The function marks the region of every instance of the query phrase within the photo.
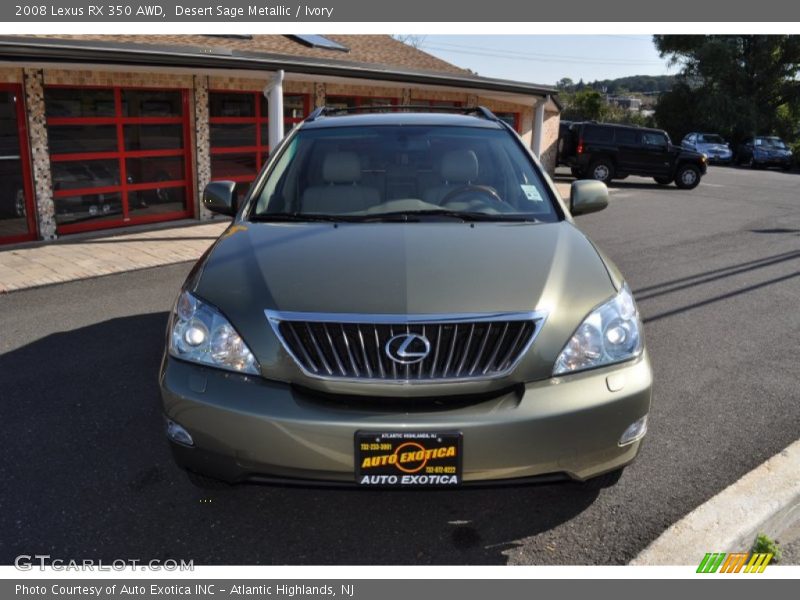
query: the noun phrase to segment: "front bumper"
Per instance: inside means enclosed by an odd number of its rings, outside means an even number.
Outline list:
[[[793,161],[793,157],[791,156],[772,157],[768,156],[757,156],[753,155],[753,162],[759,166],[768,167],[788,167],[792,165]]]
[[[728,164],[732,163],[733,159],[733,154],[725,155],[711,155],[707,155],[707,159],[710,164]]]
[[[461,431],[463,435],[463,483],[500,483],[539,477],[583,480],[622,467],[635,459],[641,440],[622,447],[617,443],[626,428],[649,412],[652,376],[646,353],[634,362],[526,384],[483,398],[406,399],[375,399],[323,396],[285,384],[226,372],[165,357],[160,378],[164,415],[186,429],[194,440],[193,448],[171,443],[177,464],[184,468],[230,482],[255,481],[307,482],[354,484],[354,435],[357,430],[386,431]]]

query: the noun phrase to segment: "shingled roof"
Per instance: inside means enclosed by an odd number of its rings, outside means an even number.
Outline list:
[[[217,35],[81,35],[60,34],[30,36],[34,37],[136,44],[190,46],[248,52],[259,52],[335,60],[344,62],[365,63],[459,75],[469,75],[470,71],[458,67],[414,47],[386,35],[325,35],[325,37],[348,48],[348,52],[308,46],[286,35],[221,36]]]

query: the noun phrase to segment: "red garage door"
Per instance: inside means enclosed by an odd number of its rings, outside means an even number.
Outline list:
[[[57,232],[66,233],[185,218],[193,215],[189,91],[138,88],[80,87],[47,86],[45,97]]]

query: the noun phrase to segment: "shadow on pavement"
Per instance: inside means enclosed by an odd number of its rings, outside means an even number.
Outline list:
[[[54,334],[0,356],[0,386],[3,410],[0,512],[0,563],[10,564],[18,554],[45,554],[64,559],[192,559],[197,564],[504,564],[516,541],[551,529],[583,512],[597,497],[597,492],[569,484],[431,492],[345,490],[244,486],[212,495],[193,487],[173,463],[163,433],[157,378],[167,313],[154,313],[110,320],[76,330]]]
[[[782,234],[791,233],[800,234],[800,229],[784,228],[768,228],[764,229],[751,229],[750,231],[754,233],[765,234]]]
[[[783,263],[800,259],[800,251],[791,251],[725,267],[715,269],[641,288],[637,288],[634,293],[638,301],[642,301],[655,297],[673,293],[700,285],[709,283],[752,271],[769,267]],[[757,230],[750,230],[757,233]]]

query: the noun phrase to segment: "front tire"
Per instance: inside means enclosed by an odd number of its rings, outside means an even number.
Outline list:
[[[684,164],[679,167],[676,173],[675,182],[678,188],[689,190],[694,189],[700,183],[701,175],[699,168],[690,164]]]
[[[606,159],[599,159],[592,163],[589,169],[589,178],[600,181],[606,184],[610,183],[614,175],[614,168],[610,161]]]

